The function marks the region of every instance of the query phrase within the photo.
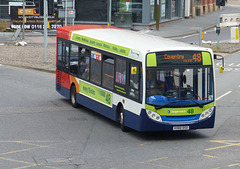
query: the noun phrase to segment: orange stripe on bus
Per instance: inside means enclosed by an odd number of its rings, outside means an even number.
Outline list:
[[[70,76],[71,84],[74,83],[76,87],[76,92],[79,93],[79,84],[74,76]]]

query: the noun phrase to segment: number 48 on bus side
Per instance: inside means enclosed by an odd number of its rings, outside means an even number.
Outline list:
[[[192,114],[194,114],[194,109],[188,109],[187,113]]]

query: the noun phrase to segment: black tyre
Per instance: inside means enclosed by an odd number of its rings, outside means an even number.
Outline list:
[[[72,107],[77,108],[79,107],[79,105],[76,100],[76,88],[74,84],[71,88],[70,93],[70,102],[72,106]]]
[[[125,124],[125,118],[123,109],[121,106],[119,114],[119,119],[120,127],[123,132],[125,132],[129,131],[129,128],[125,126],[124,122]]]

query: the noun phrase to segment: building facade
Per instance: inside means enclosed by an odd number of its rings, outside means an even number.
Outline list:
[[[138,25],[150,25],[156,23],[156,6],[157,0],[112,0],[111,20],[114,22],[115,17],[117,13],[124,13],[129,12],[132,16],[132,20],[133,24]],[[76,17],[75,22],[83,22],[87,23],[91,22],[107,23],[109,16],[109,6],[110,0],[99,0],[101,1],[91,0],[86,1],[84,0],[77,0],[75,6],[76,4]],[[160,0],[160,21],[172,20],[177,18],[184,17],[182,12],[184,7],[184,0]]]
[[[202,15],[215,10],[216,9],[215,0],[75,0],[74,3],[76,14],[75,23],[85,23],[104,24],[108,23],[110,13],[109,10],[111,4],[111,20],[113,25],[116,18],[116,13],[127,13],[131,14],[132,25],[152,25],[156,24],[156,15],[157,7],[159,7],[159,21],[160,23],[182,18],[187,17],[193,17]],[[9,2],[21,2],[21,0],[0,0],[0,20],[10,20],[9,11]],[[57,0],[59,6],[64,5],[66,0]],[[34,5],[34,0],[27,0],[27,2],[32,2]],[[67,0],[70,1],[74,1],[74,0]]]

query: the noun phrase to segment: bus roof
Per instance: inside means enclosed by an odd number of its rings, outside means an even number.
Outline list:
[[[57,36],[62,38],[81,43],[91,46],[114,53],[116,53],[128,57],[137,59],[142,54],[153,52],[171,50],[200,50],[199,47],[195,47],[191,45],[164,38],[157,36],[150,35],[139,32],[122,29],[111,26],[109,27],[105,25],[74,25],[76,26],[59,27],[58,30]]]

